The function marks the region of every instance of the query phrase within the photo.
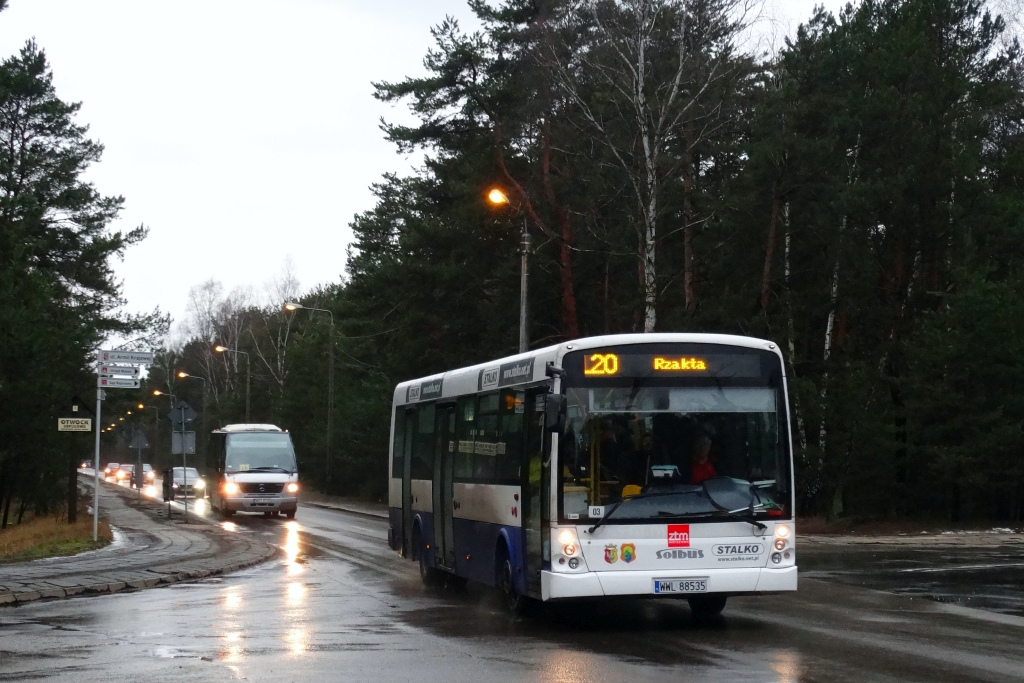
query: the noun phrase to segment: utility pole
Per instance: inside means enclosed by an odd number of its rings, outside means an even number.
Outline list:
[[[519,338],[519,352],[524,353],[528,351],[528,332],[527,328],[528,320],[528,256],[531,245],[531,238],[528,232],[527,217],[524,211],[523,216],[523,225],[521,237],[521,270]]]

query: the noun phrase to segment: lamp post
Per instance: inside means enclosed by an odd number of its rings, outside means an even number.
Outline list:
[[[246,352],[230,349],[223,346],[219,345],[214,347],[214,350],[219,353],[228,353],[241,355],[245,356],[247,366],[246,385],[246,404],[245,419],[246,423],[250,423],[250,374],[251,372],[249,354]]]
[[[183,371],[179,371],[176,376],[181,379],[195,379],[203,382],[202,400],[201,425],[202,433],[206,435],[206,417],[207,395],[207,378],[190,374]],[[206,465],[206,441],[204,440],[203,456],[202,463],[203,471],[205,471]]]
[[[327,309],[311,307],[295,302],[285,302],[284,308],[289,311],[304,310],[327,313],[330,317],[329,336],[328,399],[327,415],[326,436],[325,481],[329,486],[331,479],[332,464],[331,451],[332,419],[333,413],[334,393],[333,389],[334,383],[334,325],[333,312]]]
[[[141,411],[148,409],[154,410],[154,416],[153,449],[154,453],[158,446],[158,430],[159,410],[156,406],[140,404],[136,407]]]
[[[182,489],[183,491],[184,514],[185,523],[188,524],[187,487],[187,465],[186,458],[187,450],[186,446],[185,415],[185,403],[179,404],[181,413],[181,440],[183,479]],[[171,393],[154,390],[152,395],[157,396],[165,395],[170,397],[172,405],[171,410],[173,411],[175,407],[175,401],[177,397]],[[173,466],[169,471],[172,481],[172,499],[173,497]]]
[[[487,198],[494,206],[507,205],[516,212],[522,214],[523,220],[520,245],[521,263],[520,294],[519,347],[519,352],[524,353],[528,351],[527,311],[528,307],[528,256],[531,245],[531,237],[528,232],[527,217],[526,213],[521,210],[520,206],[511,204],[507,195],[501,189],[493,188],[488,193]]]

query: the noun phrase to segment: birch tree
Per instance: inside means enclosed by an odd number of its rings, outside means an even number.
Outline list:
[[[750,6],[748,0],[583,0],[571,4],[560,20],[563,36],[589,36],[586,45],[573,45],[568,37],[546,57],[554,75],[554,81],[580,112],[582,123],[625,174],[634,196],[637,216],[636,224],[644,303],[644,331],[653,333],[657,324],[658,287],[657,251],[663,214],[662,194],[677,181],[681,181],[684,198],[683,224],[685,305],[690,311],[695,306],[693,232],[697,222],[689,202],[698,173],[692,153],[697,145],[715,132],[720,124],[716,100],[722,96],[720,87],[736,70],[734,39],[739,35]]]

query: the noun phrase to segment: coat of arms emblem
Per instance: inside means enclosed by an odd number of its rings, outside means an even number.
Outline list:
[[[618,558],[618,550],[617,546],[612,544],[613,545],[606,545],[604,551],[604,556],[605,562],[611,564],[617,562]]]
[[[630,563],[636,559],[636,553],[635,544],[631,543],[626,543],[621,546],[620,555],[622,560],[626,563]]]

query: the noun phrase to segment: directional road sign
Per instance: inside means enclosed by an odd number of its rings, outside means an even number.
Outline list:
[[[154,352],[107,350],[100,350],[98,357],[99,363],[132,363],[150,365],[154,362]]]
[[[58,432],[90,432],[92,429],[92,422],[91,418],[58,418]]]
[[[193,422],[199,415],[190,405],[183,401],[178,401],[172,409],[168,412],[166,416],[178,430],[182,422],[182,411],[184,408],[184,422]]]
[[[115,365],[99,364],[96,368],[98,374],[105,376],[122,376],[137,377],[140,373],[140,367],[127,365]]]
[[[99,376],[97,386],[100,388],[140,388],[140,379],[107,377]]]

